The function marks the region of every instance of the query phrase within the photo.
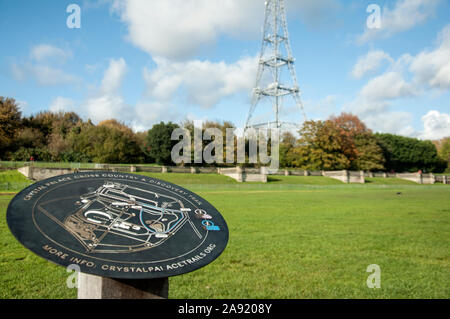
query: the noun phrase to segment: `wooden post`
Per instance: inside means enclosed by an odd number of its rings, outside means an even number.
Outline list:
[[[168,278],[152,279],[118,279],[95,276],[83,273],[78,273],[78,282],[79,286],[78,291],[78,299],[167,299],[168,297],[169,283]]]

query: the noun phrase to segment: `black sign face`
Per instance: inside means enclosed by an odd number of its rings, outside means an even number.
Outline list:
[[[86,172],[59,176],[38,182],[21,191],[11,202],[7,211],[7,222],[12,233],[23,245],[43,258],[64,266],[78,265],[81,272],[107,277],[136,279],[168,277],[190,272],[206,265],[218,257],[226,247],[229,235],[225,220],[215,208],[201,197],[179,186],[154,178],[134,174],[103,172]]]

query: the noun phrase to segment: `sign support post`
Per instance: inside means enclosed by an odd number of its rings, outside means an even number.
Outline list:
[[[168,299],[169,283],[168,278],[146,279],[118,279],[98,276],[82,273],[78,273],[78,282],[79,286],[78,291],[78,299]]]

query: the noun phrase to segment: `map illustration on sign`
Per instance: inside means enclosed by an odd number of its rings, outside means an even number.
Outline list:
[[[25,189],[15,197],[8,208],[7,219],[10,230],[23,245],[39,255],[53,262],[66,266],[73,264],[79,265],[82,272],[108,277],[123,278],[156,278],[177,275],[195,270],[206,265],[218,257],[225,248],[228,240],[228,230],[225,220],[213,206],[197,195],[179,186],[150,177],[123,173],[94,172],[64,175],[38,182]]]
[[[68,216],[64,221],[64,227],[76,237],[84,245],[88,252],[107,253],[125,253],[148,249],[159,245],[172,236],[189,220],[189,208],[184,208],[182,202],[172,197],[118,183],[106,183],[94,192],[82,195],[77,203],[80,207],[75,214]],[[129,245],[117,245],[117,236],[129,240]],[[201,240],[202,236],[192,223],[191,228]],[[50,213],[45,210],[43,204],[38,208],[53,218]]]

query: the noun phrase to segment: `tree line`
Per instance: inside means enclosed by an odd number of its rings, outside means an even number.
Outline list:
[[[125,124],[113,119],[103,121],[95,125],[89,120],[85,121],[74,112],[42,112],[29,116],[23,116],[15,100],[11,98],[0,97],[0,160],[27,161],[31,159],[48,162],[72,162],[117,163],[154,163],[168,165],[173,165],[170,152],[177,141],[171,140],[172,131],[181,126],[193,132],[194,127],[192,122],[177,124],[172,122],[155,124],[151,129],[145,132],[135,132]],[[282,133],[280,144],[280,166],[312,170],[339,170],[343,169],[373,171],[407,171],[442,172],[447,168],[450,161],[450,137],[437,141],[424,141],[414,138],[385,133],[374,133],[355,115],[343,113],[323,121],[306,121],[297,136],[289,132]],[[235,127],[229,122],[210,122],[204,122],[203,129],[212,127],[219,128],[225,134],[226,129]]]

